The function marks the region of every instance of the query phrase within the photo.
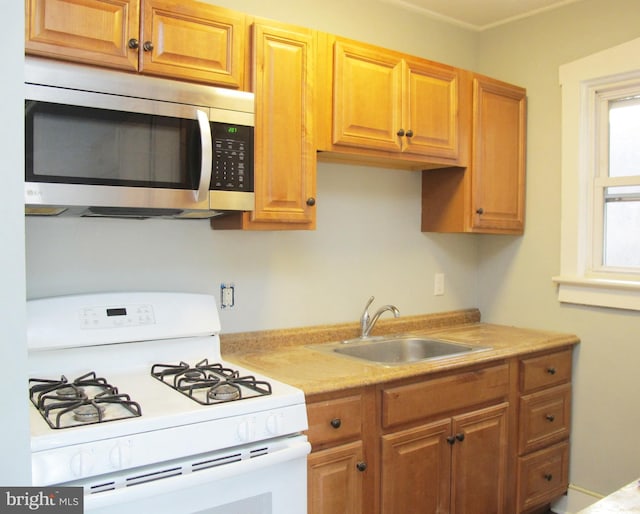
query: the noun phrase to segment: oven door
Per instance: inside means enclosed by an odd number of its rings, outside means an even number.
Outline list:
[[[122,486],[109,491],[92,493],[85,490],[84,513],[103,514],[139,514],[145,512],[173,514],[304,514],[307,510],[306,485],[306,456],[311,451],[305,435],[283,438],[277,449],[267,454],[260,454],[261,445],[256,442],[249,451],[255,456],[214,466],[215,459],[224,459],[233,454],[233,449],[227,450],[224,458],[211,456],[212,467],[187,473],[183,463],[165,463],[156,470],[147,470],[142,474],[123,473]],[[149,478],[140,483],[144,476]]]

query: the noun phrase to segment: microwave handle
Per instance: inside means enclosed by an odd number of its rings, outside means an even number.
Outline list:
[[[211,180],[212,166],[212,138],[210,125],[208,116],[203,110],[196,110],[197,119],[199,126],[202,150],[201,154],[202,158],[201,162],[200,179],[198,189],[195,193],[195,201],[200,202],[206,200],[208,195]]]

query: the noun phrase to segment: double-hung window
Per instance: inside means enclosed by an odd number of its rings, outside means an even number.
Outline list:
[[[562,66],[560,70],[563,108],[562,174],[561,273],[553,280],[558,283],[560,301],[565,302],[626,309],[640,310],[640,39]]]
[[[614,275],[620,274],[624,277],[640,279],[640,81],[625,87],[615,87],[607,93],[603,92],[597,94],[597,124],[599,129],[595,137],[594,144],[598,144],[600,157],[597,162],[593,184],[593,231],[594,235],[593,254],[593,270],[601,273]]]

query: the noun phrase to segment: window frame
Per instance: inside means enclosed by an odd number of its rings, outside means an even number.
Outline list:
[[[640,83],[640,38],[627,43],[561,66],[559,72],[562,91],[562,110],[561,263],[560,275],[551,278],[558,286],[558,298],[560,302],[625,309],[640,310],[640,273],[605,268],[597,264],[603,250],[596,248],[600,243],[594,235],[597,229],[602,235],[603,213],[598,211],[598,206],[604,204],[595,197],[603,148],[593,143],[607,131],[608,135],[608,123],[601,123],[603,101],[611,91],[621,91],[624,87]]]

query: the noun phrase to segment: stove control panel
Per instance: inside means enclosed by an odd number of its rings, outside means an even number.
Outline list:
[[[155,324],[155,320],[153,306],[149,304],[137,304],[135,305],[126,305],[103,307],[93,307],[83,308],[80,312],[80,320],[81,328],[86,329],[99,329],[125,327],[129,327],[143,325]]]

